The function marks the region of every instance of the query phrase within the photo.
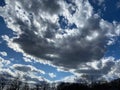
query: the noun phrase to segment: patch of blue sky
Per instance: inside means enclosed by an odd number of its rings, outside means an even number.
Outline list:
[[[107,50],[105,54],[105,57],[113,56],[116,60],[119,59],[120,59],[120,36],[118,37],[114,37],[115,41],[114,43],[108,46],[107,45]]]
[[[96,4],[93,0],[89,0],[90,3],[93,7],[95,13],[99,13],[102,19],[103,17],[103,19],[108,21],[111,22],[116,21],[120,22],[120,8],[118,8],[117,3],[120,1],[118,0],[104,0],[104,2],[100,5],[98,4],[98,0],[96,0]]]
[[[71,23],[73,24],[69,23],[68,19],[63,16],[59,16],[59,21],[58,21],[61,28],[64,29],[73,29],[78,27],[75,25],[75,23]]]
[[[69,4],[72,4],[73,3],[72,0],[63,0]]]
[[[0,0],[0,6],[5,6],[5,1],[4,0]]]
[[[46,74],[42,76],[49,80],[52,81],[61,80],[66,77],[69,76],[73,75],[73,74],[66,72],[51,72],[53,73],[57,76],[53,78],[52,78],[47,74]]]
[[[117,3],[120,1],[118,0],[105,0],[105,5],[106,9],[103,13],[102,11],[103,14],[102,17],[106,20],[111,21],[109,22],[116,21],[120,21],[120,8],[117,8]]]
[[[59,21],[58,21],[60,25],[61,28],[63,29],[67,29],[68,27],[68,20],[63,16],[59,16]]]
[[[7,52],[7,56],[3,58],[6,59],[11,60],[13,64],[14,63],[21,62],[21,60],[22,62],[21,57],[23,57],[22,53],[14,51],[13,49],[9,48],[6,41],[4,41],[1,37],[0,40],[1,42],[0,47],[0,51],[2,51]],[[12,60],[12,59],[13,59],[14,60]]]
[[[8,53],[8,56],[3,58],[8,59],[9,59],[13,58],[13,60],[14,58],[13,63],[21,62],[23,60],[20,58],[24,56],[20,53],[18,52],[17,52],[12,49],[8,47],[7,42],[3,40],[2,36],[1,38],[2,35],[6,35],[10,37],[16,36],[14,35],[12,30],[8,28],[7,27],[2,17],[0,17],[0,41],[1,41],[0,46],[0,51],[4,51]]]
[[[0,15],[0,36],[3,35],[8,35],[9,37],[13,37],[14,35],[12,30],[8,28],[7,27],[2,17]]]

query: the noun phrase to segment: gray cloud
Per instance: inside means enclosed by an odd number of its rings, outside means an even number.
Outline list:
[[[20,9],[23,9],[21,8],[26,9],[24,10],[32,13],[33,11],[36,15],[37,14],[40,12],[47,12],[52,14],[57,13],[58,13],[60,9],[59,0],[55,1],[57,0],[52,0],[52,2],[49,0],[35,0],[37,1],[31,0],[22,1],[20,0],[16,0],[15,2],[17,3]],[[10,1],[5,1],[8,3],[10,3]],[[22,4],[22,7],[20,7],[20,4]]]
[[[90,18],[87,22],[85,26],[86,27],[81,28],[79,33],[78,34],[73,36],[69,36],[58,41],[54,36],[55,36],[55,33],[57,33],[52,25],[44,32],[43,37],[41,37],[35,34],[34,31],[38,29],[34,28],[28,29],[25,28],[29,26],[24,25],[24,22],[23,22],[19,20],[16,22],[20,25],[21,29],[23,32],[19,37],[19,38],[14,39],[14,42],[19,44],[24,51],[29,54],[43,59],[52,61],[53,63],[54,64],[60,66],[64,66],[68,68],[77,68],[77,64],[78,65],[82,63],[95,60],[99,60],[104,56],[105,50],[106,41],[106,37],[104,33],[100,27],[99,24],[100,22],[98,18],[90,17]],[[94,38],[94,35],[91,34],[95,32],[99,34],[95,39],[90,41],[86,39],[88,35],[89,36],[92,38]],[[51,43],[47,41],[48,37],[50,39],[54,39],[55,42]],[[55,57],[47,56],[47,54],[56,55],[59,57]],[[58,42],[59,44],[56,48],[56,45]],[[32,27],[34,27],[33,25]]]
[[[21,71],[25,73],[30,72],[35,72],[44,74],[46,73],[42,70],[38,69],[33,66],[29,65],[16,64],[15,65],[14,63],[13,68],[19,71]]]
[[[15,69],[20,71],[25,72],[31,71],[31,68],[30,67],[22,66],[14,66]]]
[[[78,69],[80,70],[74,71],[76,72],[81,74],[82,75],[77,74],[71,77],[72,76],[65,77],[64,80],[66,82],[68,82],[72,80],[72,82],[86,82],[91,83],[91,81],[104,80],[108,80],[108,81],[112,80],[110,78],[114,79],[112,78],[116,77],[119,78],[119,60],[117,64],[113,57],[108,57],[110,58],[105,58],[99,61],[90,62],[89,64],[87,63],[83,68],[82,66]]]
[[[88,70],[79,70],[79,72],[82,72],[83,73],[83,77],[86,78],[87,80],[91,81],[91,78],[94,81],[103,77],[104,75],[107,75],[109,72],[112,71],[112,69],[115,66],[115,62],[113,60],[108,60],[106,62],[103,63],[102,61],[101,61],[98,63],[98,66],[100,66],[100,68],[96,69],[95,68],[90,68]],[[111,58],[110,58],[111,59]],[[104,65],[103,64],[104,64]],[[86,66],[87,67],[87,66]],[[103,66],[103,67],[102,66]]]

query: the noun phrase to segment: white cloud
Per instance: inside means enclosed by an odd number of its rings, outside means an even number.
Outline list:
[[[117,36],[120,36],[120,23],[114,22],[115,28],[115,32]]]
[[[43,70],[39,69],[36,68],[36,67],[29,65],[17,64],[13,64],[10,68],[13,72],[12,73],[16,74],[15,78],[16,77],[19,75],[22,81],[29,82],[30,84],[30,82],[34,83],[38,83],[47,82],[45,81],[49,82],[50,81],[43,77],[45,76],[42,75],[46,74]]]
[[[47,74],[42,70],[38,69],[33,66],[29,65],[15,64],[11,63],[10,60],[5,60],[4,58],[0,57],[0,75],[3,76],[1,75],[6,75],[7,80],[9,78],[14,78],[20,76],[18,77],[22,80],[20,81],[26,81],[24,82],[28,81],[29,83],[32,82],[37,83],[35,82],[39,83],[43,81],[48,81],[49,83],[49,80],[48,80],[41,75]]]
[[[0,75],[5,74],[12,77],[7,77],[10,78],[16,76],[16,74],[8,67],[10,67],[12,63],[8,60],[3,59],[5,58],[0,57]]]
[[[109,45],[113,45],[114,44],[116,40],[114,38],[110,38],[110,39],[107,44],[109,47]]]
[[[31,59],[27,57],[23,57],[23,60],[26,62],[32,62],[32,60]]]
[[[72,76],[68,76],[64,78],[62,80],[59,80],[63,82],[75,83],[74,82],[77,82],[75,81],[76,77],[73,75]],[[59,82],[59,81],[58,81]]]
[[[10,64],[12,63],[8,60],[3,59],[5,58],[0,57],[0,67],[5,67],[9,65]]]
[[[9,38],[9,36],[7,35],[2,35],[2,39],[6,41],[9,48],[11,48],[15,51],[17,52],[21,52],[24,53],[22,49],[21,50],[19,44],[15,43],[13,43],[13,39],[15,38]]]
[[[113,66],[111,71],[105,76],[104,77],[110,81],[114,79],[120,78],[120,66],[119,68],[120,64],[120,60],[118,60],[114,63],[116,64]]]
[[[3,51],[2,52],[1,50],[0,55],[5,56],[7,56],[7,52]]]
[[[55,81],[57,82],[61,82],[74,83],[90,83],[86,78],[82,77],[79,75],[80,76],[70,75],[72,76],[67,76],[60,80]]]
[[[53,73],[48,73],[48,74],[51,78],[55,78],[57,76]]]

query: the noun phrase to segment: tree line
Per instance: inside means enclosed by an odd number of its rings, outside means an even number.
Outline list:
[[[26,82],[22,82],[19,78],[15,78],[13,79],[8,80],[2,79],[0,81],[0,90],[120,90],[120,79],[117,79],[110,82],[95,82],[90,84],[84,83],[68,83],[62,82],[58,84],[54,83],[52,84],[45,82],[38,83],[32,84]]]
[[[57,90],[120,90],[120,79],[115,79],[117,80],[114,80],[110,82],[96,82],[89,84],[85,83],[87,84],[83,83],[85,84],[79,83],[64,83],[64,82],[58,85]]]

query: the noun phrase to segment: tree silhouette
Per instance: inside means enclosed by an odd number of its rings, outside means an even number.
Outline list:
[[[116,79],[118,80],[115,80],[111,82],[103,82],[105,83],[101,82],[96,82],[92,83],[89,85],[78,83],[62,83],[58,85],[57,90],[120,90],[120,79]]]

